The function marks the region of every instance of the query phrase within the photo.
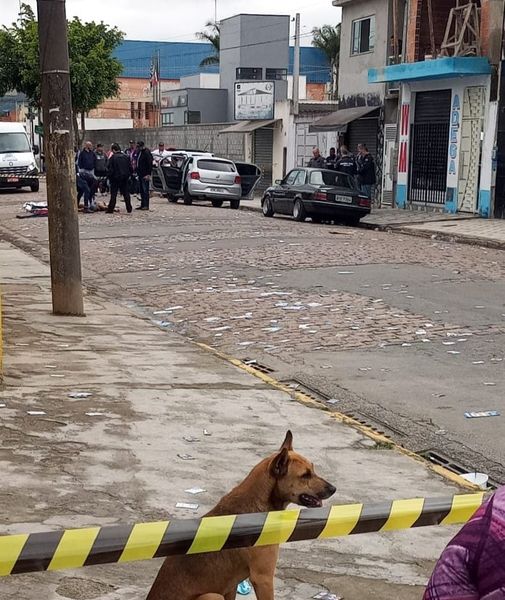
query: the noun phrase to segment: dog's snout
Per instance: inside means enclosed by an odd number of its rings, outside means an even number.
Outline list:
[[[336,487],[328,483],[326,488],[327,498],[328,498],[334,495],[336,491]]]

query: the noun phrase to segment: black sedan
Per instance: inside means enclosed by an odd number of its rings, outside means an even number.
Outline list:
[[[350,224],[357,224],[362,217],[370,213],[371,209],[371,201],[369,197],[360,191],[353,177],[341,172],[323,169],[301,168],[295,168],[287,174],[283,180],[276,181],[274,186],[267,189],[262,199],[262,210],[265,217],[272,217],[275,213],[293,216],[296,221],[304,221],[308,216],[315,222],[320,222],[324,220],[342,220]]]

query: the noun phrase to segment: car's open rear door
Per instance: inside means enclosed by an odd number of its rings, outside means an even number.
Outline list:
[[[236,162],[235,163],[237,170],[241,178],[242,192],[242,199],[252,199],[254,196],[254,192],[262,176],[261,170],[255,165],[250,163]]]
[[[153,168],[152,183],[152,188],[166,195],[174,195],[180,193],[182,182],[183,169],[174,167],[167,161],[163,161],[159,166]]]

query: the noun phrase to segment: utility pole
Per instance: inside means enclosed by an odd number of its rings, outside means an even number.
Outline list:
[[[72,112],[65,0],[37,0],[42,99],[47,183],[49,238],[53,313],[59,315],[84,316],[82,288],[82,283],[74,159],[72,149]]]
[[[293,80],[293,115],[299,115],[299,95],[300,73],[300,13],[297,13],[295,17],[295,38],[294,57]]]

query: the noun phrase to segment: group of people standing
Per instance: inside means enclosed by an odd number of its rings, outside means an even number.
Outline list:
[[[334,170],[345,173],[355,178],[361,191],[371,198],[373,194],[373,189],[376,183],[376,174],[375,163],[373,158],[365,144],[359,144],[357,148],[357,154],[354,156],[345,145],[340,146],[338,153],[335,148],[330,148],[330,155],[325,159],[321,154],[319,148],[314,148],[313,152],[313,156],[308,165],[309,168],[321,168]]]
[[[86,141],[81,151],[76,151],[77,189],[77,200],[78,206],[82,197],[84,201],[84,212],[88,213],[97,210],[95,198],[98,191],[105,193],[110,190],[110,199],[106,209],[106,213],[113,213],[116,205],[118,193],[121,193],[124,199],[127,212],[132,213],[131,195],[136,194],[140,195],[140,204],[136,209],[143,210],[149,210],[150,195],[150,183],[153,167],[153,154],[145,145],[143,141],[130,141],[129,147],[123,152],[120,146],[116,143],[112,144],[109,152],[105,152],[102,144],[98,144],[94,148],[92,142]]]

